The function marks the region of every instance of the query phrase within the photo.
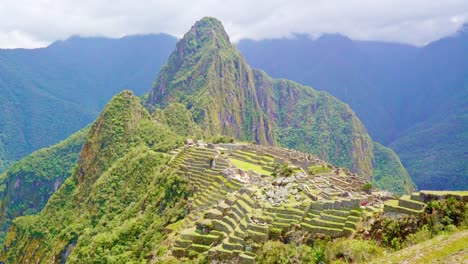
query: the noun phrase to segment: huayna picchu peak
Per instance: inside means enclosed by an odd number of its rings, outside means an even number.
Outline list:
[[[255,141],[262,144],[274,144],[273,133],[268,121],[260,106],[255,89],[254,76],[250,68],[240,54],[230,42],[221,22],[213,18],[204,18],[196,23],[177,45],[175,50],[170,56],[168,61],[159,74],[154,85],[149,94],[147,102],[148,107],[163,107],[172,102],[183,102],[192,113],[195,120],[205,129],[206,135],[214,135],[221,134],[235,137],[244,140]]]
[[[374,142],[351,108],[329,94],[288,80],[271,78],[265,72],[251,68],[230,41],[220,21],[213,18],[204,18],[194,24],[179,42],[158,75],[149,93],[139,98],[127,89],[114,96],[91,125],[54,147],[30,155],[0,176],[1,217],[4,221],[0,235],[0,263],[275,263],[330,263],[336,260],[359,262],[357,258],[348,258],[349,237],[357,238],[361,254],[381,254],[381,245],[399,249],[405,243],[419,239],[407,224],[434,230],[453,230],[468,222],[463,216],[468,196],[465,192],[418,192],[396,154],[392,150]],[[42,202],[34,204],[35,197],[41,197]],[[31,169],[35,163],[40,165],[37,170]],[[25,197],[20,203],[16,197]]]

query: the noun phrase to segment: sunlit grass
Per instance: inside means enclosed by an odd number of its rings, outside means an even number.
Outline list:
[[[271,172],[264,170],[263,170],[261,166],[251,163],[239,160],[234,158],[230,158],[229,161],[230,159],[231,164],[237,167],[238,168],[246,171],[251,170],[258,173],[267,175],[271,175]]]

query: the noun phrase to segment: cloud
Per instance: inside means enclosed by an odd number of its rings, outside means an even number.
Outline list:
[[[33,48],[46,46],[49,43],[47,42],[37,40],[32,36],[26,33],[14,30],[15,31],[4,32],[0,32],[0,48],[9,49],[21,47],[19,48]]]
[[[223,22],[229,34],[234,41],[244,38],[256,39],[286,37],[299,33],[317,35],[323,32],[344,34],[354,39],[377,40],[402,42],[420,45],[453,33],[468,21],[468,0],[379,0],[250,0],[203,0],[181,1],[142,0],[136,1],[122,0],[3,0],[0,3],[0,47],[6,48],[17,47],[34,47],[41,46],[59,39],[64,39],[72,35],[120,37],[126,35],[164,32],[180,37],[187,31],[194,22],[204,16],[215,16]]]

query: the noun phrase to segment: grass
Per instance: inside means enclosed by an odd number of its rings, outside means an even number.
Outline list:
[[[308,172],[312,175],[316,175],[322,173],[328,173],[333,171],[333,170],[329,168],[325,165],[314,165],[316,166],[311,166],[307,168]]]
[[[387,205],[396,207],[400,205],[398,205],[398,200],[389,200],[384,203]]]
[[[436,195],[453,195],[464,196],[468,196],[468,191],[437,191],[421,190],[420,192],[422,193]]]
[[[266,175],[271,175],[271,172],[264,170],[261,166],[233,158],[228,159],[230,160],[231,164],[235,166],[240,169],[247,171],[251,170],[258,173]]]
[[[381,258],[375,259],[372,263],[452,263],[465,263],[468,259],[468,250],[466,245],[468,245],[468,230],[463,231],[447,235],[441,235],[429,240],[389,254]]]

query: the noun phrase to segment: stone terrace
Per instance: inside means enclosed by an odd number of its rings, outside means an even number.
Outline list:
[[[208,144],[208,148],[200,147],[184,147],[171,152],[173,156],[171,166],[177,168],[179,175],[186,177],[193,189],[193,194],[190,198],[186,218],[168,227],[168,232],[172,232],[174,239],[172,245],[172,254],[177,257],[185,257],[197,252],[205,252],[215,258],[229,259],[241,263],[255,263],[255,251],[266,241],[275,238],[293,228],[303,230],[314,235],[322,234],[332,237],[348,236],[353,233],[362,213],[381,209],[382,201],[372,195],[361,192],[361,188],[367,181],[347,172],[343,169],[332,166],[310,155],[284,149],[252,145],[230,144]],[[288,164],[294,174],[287,178],[274,172],[277,164]],[[360,206],[364,201],[372,201],[372,206]],[[317,168],[313,175],[308,172],[309,167]]]

